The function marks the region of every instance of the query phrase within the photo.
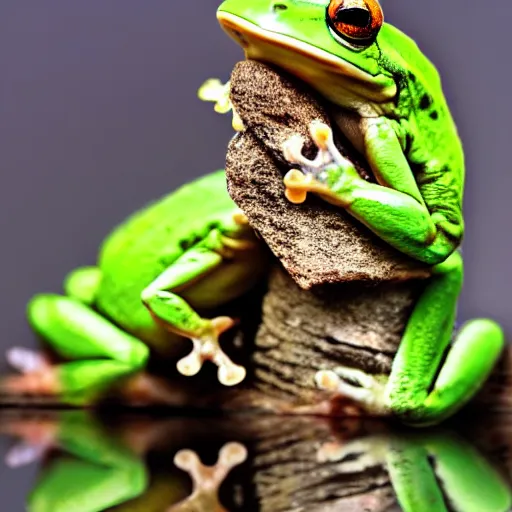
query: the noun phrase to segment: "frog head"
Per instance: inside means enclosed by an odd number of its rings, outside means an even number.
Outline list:
[[[218,9],[217,17],[224,30],[242,46],[247,58],[262,61],[278,67],[305,81],[329,100],[341,106],[361,111],[368,104],[390,102],[395,96],[397,91],[393,74],[382,65],[382,53],[379,42],[385,36],[386,26],[383,22],[383,14],[378,0],[225,0]]]

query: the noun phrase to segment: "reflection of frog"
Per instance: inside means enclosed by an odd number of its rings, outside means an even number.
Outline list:
[[[145,460],[147,453],[152,452],[158,447],[165,449],[169,443],[175,443],[187,426],[175,421],[168,424],[159,420],[138,419],[132,418],[125,424],[118,425],[115,435],[85,411],[66,411],[49,418],[33,417],[3,420],[0,431],[23,439],[7,453],[6,462],[10,467],[18,467],[44,457],[48,451],[53,455],[44,466],[40,476],[28,499],[28,512],[98,512],[103,510],[130,511],[136,510],[155,511],[225,510],[219,501],[218,492],[228,473],[236,466],[244,462],[247,456],[247,450],[242,444],[235,442],[225,444],[220,451],[218,461],[214,466],[204,466],[192,450],[179,450],[174,457],[174,468],[170,457],[168,466],[155,465],[150,476]],[[193,481],[193,493],[187,497],[189,484],[176,469],[188,472]]]
[[[10,426],[10,433],[25,437],[25,442],[14,447],[8,455],[6,461],[13,466],[23,465],[38,457],[44,455],[47,450],[56,448],[59,452],[45,467],[29,497],[27,509],[30,512],[88,512],[99,511],[128,501],[142,494],[148,486],[148,476],[144,462],[133,452],[117,440],[107,435],[103,428],[85,412],[63,412],[57,421],[32,421],[22,419]]]
[[[69,361],[55,367],[51,366],[31,352],[23,349],[12,349],[8,354],[11,364],[26,374],[7,380],[6,384],[12,391],[59,394],[65,402],[78,403],[88,402],[112,384],[143,369],[148,359],[147,344],[158,347],[174,343],[179,335],[193,340],[193,352],[178,363],[178,371],[185,375],[196,375],[207,358],[218,366],[219,379],[223,385],[236,385],[245,378],[245,369],[233,363],[222,350],[218,341],[219,335],[235,323],[230,317],[202,318],[195,309],[209,309],[219,306],[245,293],[257,282],[265,268],[264,250],[244,216],[236,207],[228,195],[223,171],[218,171],[190,183],[131,217],[108,237],[102,247],[98,267],[80,269],[71,274],[65,286],[68,297],[47,294],[34,297],[28,308],[30,322],[58,354]]]
[[[433,274],[410,317],[389,378],[373,376],[342,367],[333,372],[318,372],[317,381],[320,386],[353,398],[376,414],[391,412],[416,425],[437,423],[453,413],[472,397],[490,373],[504,345],[504,336],[500,327],[489,319],[472,320],[462,328],[446,358],[445,353],[452,337],[457,302],[463,280],[463,261],[457,249],[463,236],[462,200],[464,181],[464,159],[461,143],[444,97],[438,73],[412,40],[391,25],[383,23],[383,15],[378,0],[225,0],[217,12],[222,27],[243,47],[247,57],[273,64],[302,79],[333,104],[337,124],[356,149],[365,156],[373,172],[376,183],[361,178],[354,167],[335,147],[331,128],[316,121],[309,128],[319,151],[314,161],[302,156],[302,139],[291,138],[283,148],[285,157],[300,168],[290,171],[285,178],[287,197],[293,202],[303,202],[310,191],[343,208],[388,243],[409,256],[433,266]],[[212,100],[211,83],[200,95]]]
[[[508,512],[512,504],[512,491],[505,480],[472,445],[457,435],[448,431],[431,430],[419,433],[415,432],[386,433],[364,437],[343,443],[333,442],[324,444],[318,451],[318,461],[340,463],[340,468],[362,471],[366,468],[382,465],[386,466],[398,501],[404,512],[446,512],[450,510],[465,512]]]

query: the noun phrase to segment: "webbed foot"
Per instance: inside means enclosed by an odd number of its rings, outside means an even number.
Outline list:
[[[177,363],[177,369],[182,375],[189,376],[196,375],[201,369],[205,361],[211,361],[218,366],[218,378],[221,384],[228,386],[233,386],[238,384],[243,381],[246,375],[246,370],[241,366],[234,363],[224,352],[220,346],[219,342],[219,338],[222,333],[233,327],[235,321],[229,317],[218,317],[211,320],[207,320],[208,326],[199,337],[191,337],[193,344],[193,349],[191,353]]]
[[[288,162],[299,166],[301,170],[295,169],[290,170],[284,178],[285,189],[285,195],[290,202],[298,204],[304,202],[309,192],[316,193],[328,201],[338,204],[340,200],[331,189],[333,176],[337,181],[340,174],[350,170],[357,173],[352,163],[340,154],[334,143],[332,130],[326,123],[316,120],[310,123],[309,127],[310,135],[318,150],[317,155],[312,161],[303,155],[304,140],[299,136],[293,136],[284,143],[283,148],[284,157]]]
[[[322,370],[317,372],[315,376],[316,383],[319,388],[333,393],[333,399],[337,396],[351,399],[366,410],[370,414],[378,416],[387,415],[390,413],[390,409],[386,402],[385,394],[387,381],[388,377],[384,375],[371,375],[357,369],[342,366],[338,366],[334,371],[330,370]]]

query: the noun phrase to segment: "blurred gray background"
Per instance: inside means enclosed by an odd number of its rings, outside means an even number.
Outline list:
[[[223,166],[226,147],[232,134],[229,118],[214,113],[211,105],[196,100],[196,89],[209,76],[227,80],[234,63],[242,58],[242,52],[223,32],[216,22],[215,13],[219,0],[91,0],[83,1],[53,0],[37,1],[1,0],[0,5],[0,281],[2,288],[0,334],[1,350],[13,344],[32,346],[35,340],[25,322],[24,307],[31,294],[41,291],[59,291],[64,275],[75,266],[94,263],[98,245],[111,228],[133,210],[194,177]],[[512,335],[512,309],[510,305],[512,243],[510,233],[512,206],[511,120],[512,116],[510,49],[511,1],[468,2],[464,0],[383,0],[386,18],[413,37],[442,73],[447,97],[466,147],[467,171],[465,210],[467,233],[465,242],[466,282],[460,305],[461,319],[488,314],[503,323]],[[31,484],[32,469],[4,473],[0,462],[1,495],[13,498],[8,510],[22,510],[23,493]],[[0,353],[0,371],[5,367]]]

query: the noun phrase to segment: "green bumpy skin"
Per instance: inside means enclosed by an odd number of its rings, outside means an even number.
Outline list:
[[[488,377],[504,346],[504,335],[498,324],[486,319],[471,320],[462,328],[451,345],[457,302],[463,279],[463,261],[458,250],[464,230],[462,210],[464,182],[464,156],[461,142],[446,102],[437,70],[410,37],[383,21],[383,13],[377,0],[225,0],[218,9],[218,19],[225,31],[243,47],[246,57],[274,65],[303,80],[332,104],[333,120],[353,145],[366,158],[376,182],[361,178],[352,163],[343,157],[336,148],[330,126],[314,121],[309,128],[319,152],[313,161],[302,155],[303,140],[296,135],[283,145],[284,157],[295,166],[284,178],[285,194],[293,203],[302,203],[311,192],[344,209],[396,249],[433,267],[433,276],[419,299],[407,325],[389,377],[368,375],[351,368],[340,367],[333,371],[319,371],[315,378],[321,388],[355,399],[373,414],[395,414],[404,422],[418,426],[438,423],[454,413],[472,397]]]
[[[266,252],[242,213],[235,205],[227,193],[225,173],[221,170],[197,179],[135,214],[113,232],[102,245],[97,267],[78,269],[65,280],[66,296],[44,294],[34,297],[28,307],[29,322],[65,362],[53,367],[42,358],[25,349],[15,348],[8,352],[10,363],[25,375],[9,378],[4,385],[15,391],[58,395],[65,402],[79,405],[93,402],[114,385],[144,369],[149,357],[149,346],[171,355],[180,338],[187,337],[193,341],[193,351],[178,362],[177,371],[191,377],[199,372],[204,361],[209,360],[217,364],[220,383],[228,386],[236,385],[245,378],[245,369],[231,361],[221,348],[218,339],[221,333],[234,325],[234,320],[228,317],[204,318],[195,311],[215,308],[244,294],[256,284],[265,270]]]

